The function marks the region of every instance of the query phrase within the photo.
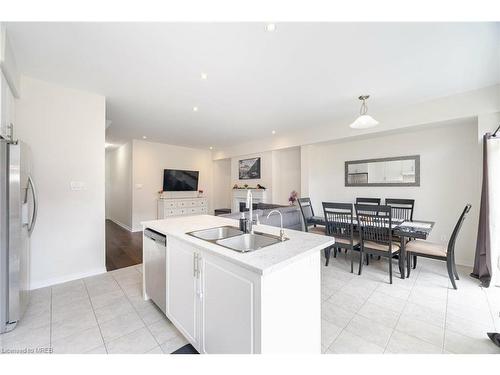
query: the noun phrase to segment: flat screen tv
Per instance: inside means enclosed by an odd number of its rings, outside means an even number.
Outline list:
[[[163,191],[198,191],[198,185],[199,171],[177,170],[169,169],[165,169],[163,177]]]

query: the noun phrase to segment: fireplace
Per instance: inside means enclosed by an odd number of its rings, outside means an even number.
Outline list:
[[[246,208],[246,202],[239,202],[239,212],[245,212],[250,210]],[[253,203],[252,206],[253,210],[256,210],[258,205],[258,203]]]
[[[247,189],[233,189],[232,194],[232,212],[241,212],[248,210],[245,208],[247,192]],[[267,191],[263,189],[251,189],[253,197],[253,206],[254,210],[258,203],[271,203],[267,201],[268,196]]]

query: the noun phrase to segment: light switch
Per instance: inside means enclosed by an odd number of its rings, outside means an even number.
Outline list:
[[[71,181],[70,183],[70,187],[72,191],[77,191],[86,190],[86,185],[84,182],[80,181]]]

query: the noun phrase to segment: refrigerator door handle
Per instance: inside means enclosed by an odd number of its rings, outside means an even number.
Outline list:
[[[33,231],[36,222],[38,210],[38,198],[35,185],[31,176],[28,176],[28,183],[31,188],[33,199],[33,213],[31,222],[28,226],[28,233],[30,236]]]

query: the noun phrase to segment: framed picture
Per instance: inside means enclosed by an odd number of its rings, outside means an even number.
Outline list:
[[[239,160],[239,180],[256,179],[261,179],[261,158],[259,157],[254,158]]]

